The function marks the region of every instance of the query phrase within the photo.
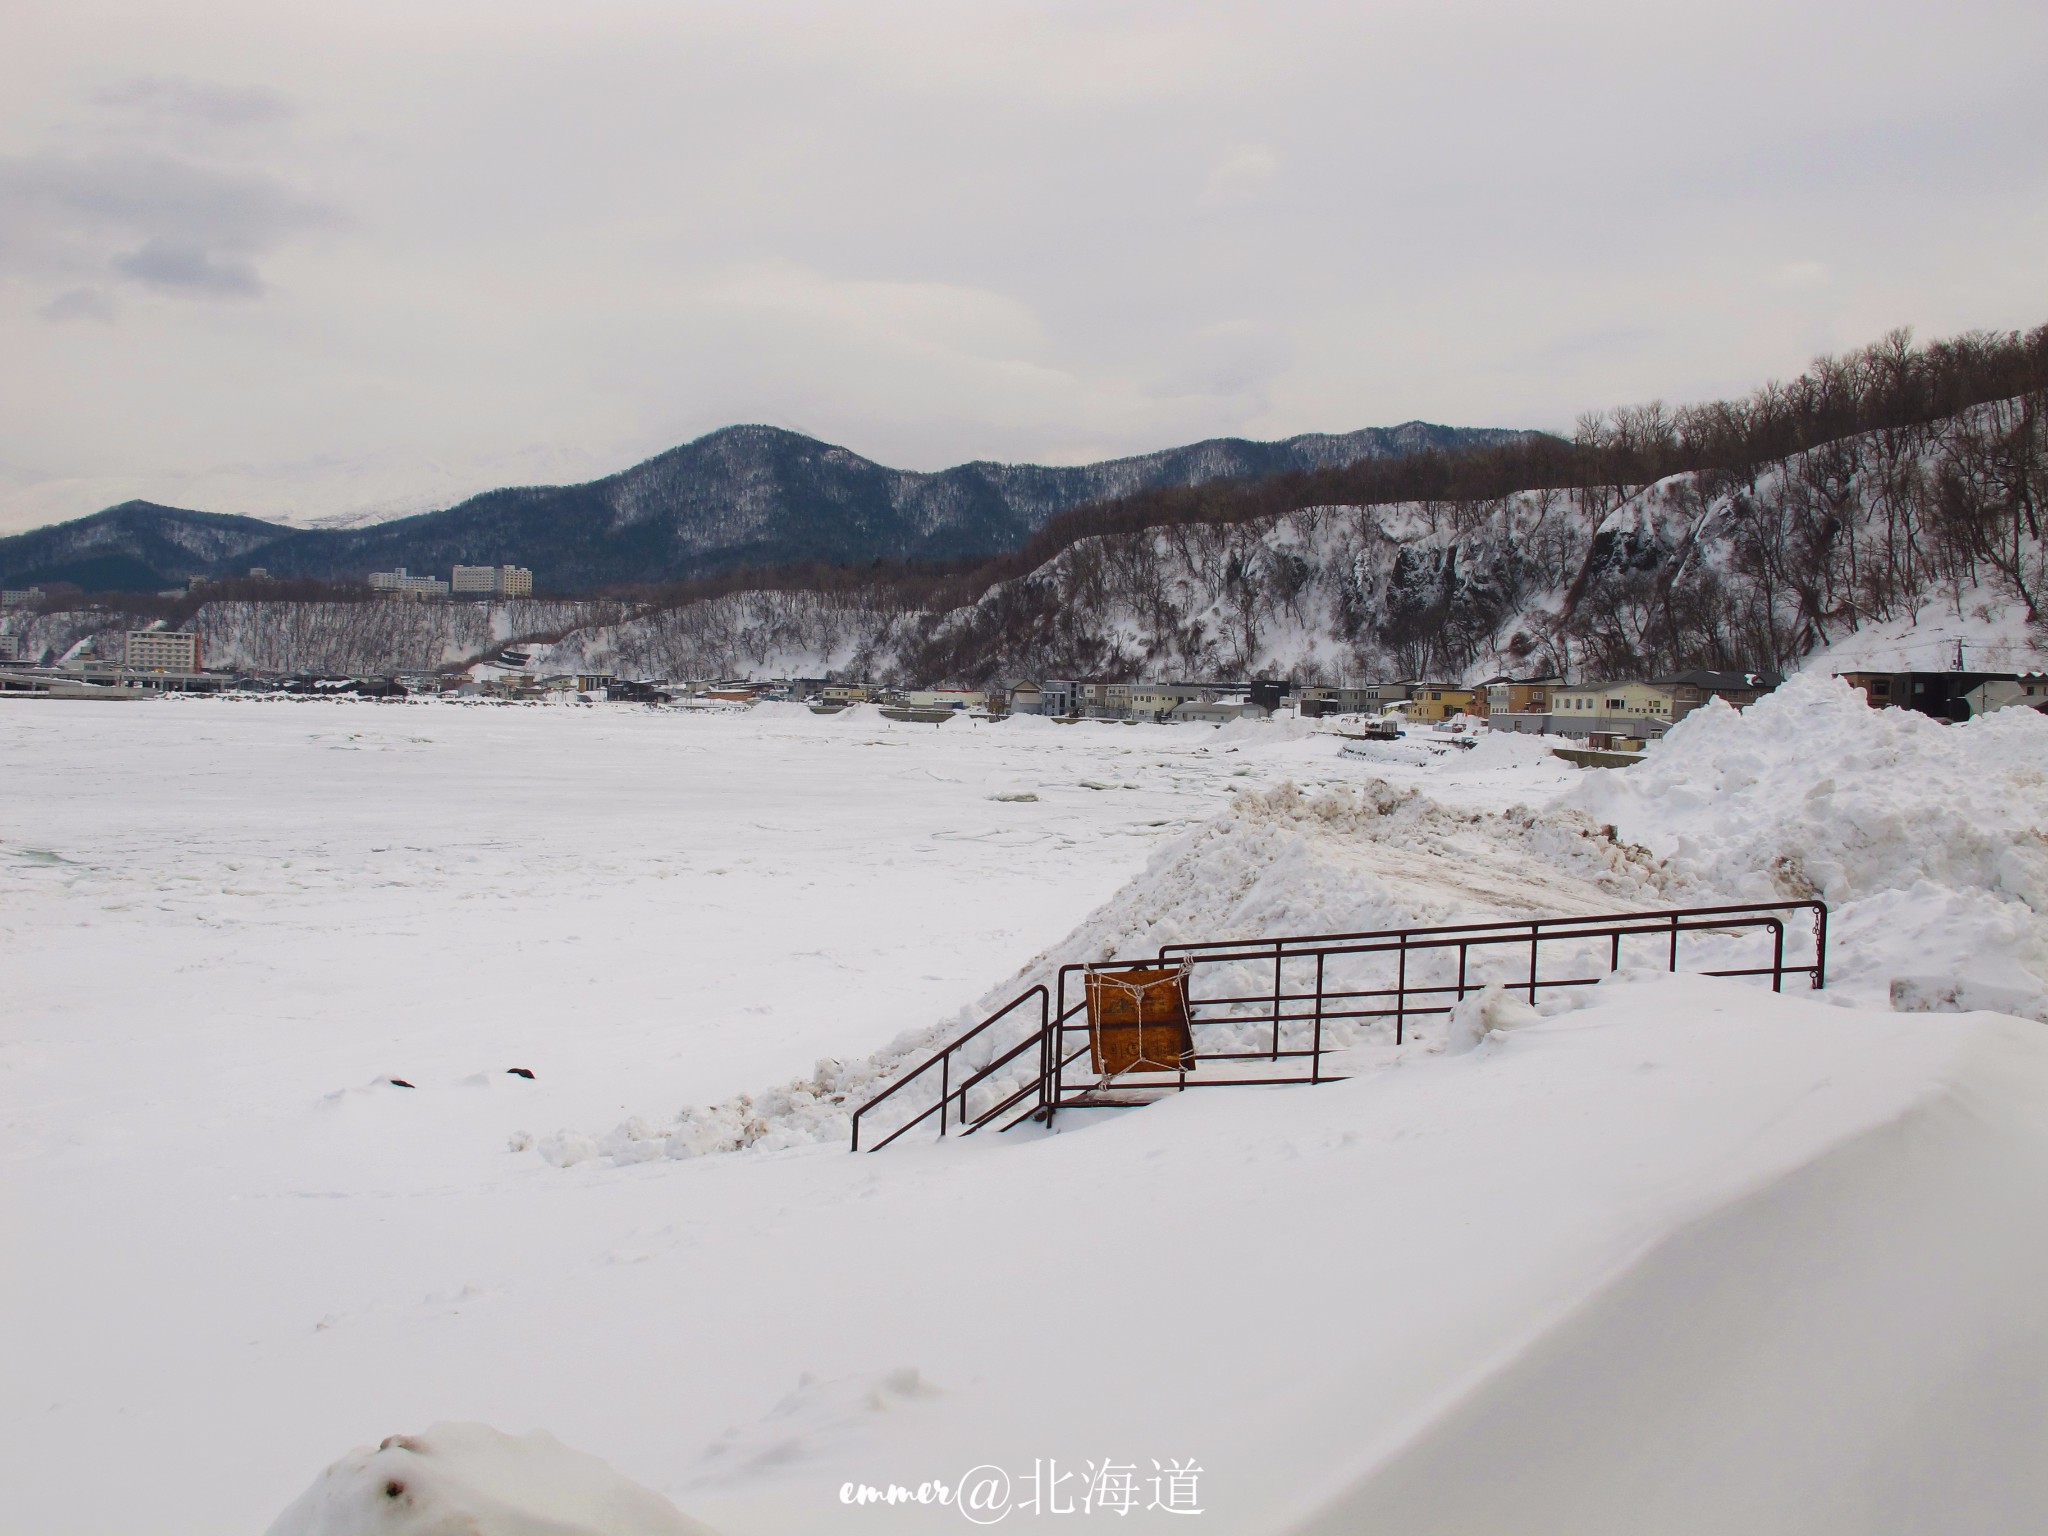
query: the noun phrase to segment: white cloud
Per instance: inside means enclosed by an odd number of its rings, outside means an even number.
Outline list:
[[[621,461],[739,418],[792,423],[901,465],[1131,452],[1225,432],[1272,436],[1407,420],[1562,426],[1587,407],[1736,390],[1903,323],[1923,333],[2038,323],[2048,170],[2030,147],[2048,138],[2048,11],[1967,0],[1931,12],[1906,0],[1737,0],[1709,10],[1657,0],[1570,0],[1536,11],[1504,1],[1142,1],[1108,10],[1050,0],[692,3],[669,0],[380,0],[300,8],[239,0],[73,0],[14,20],[0,76],[0,462],[19,486],[199,485],[222,464],[334,477],[336,464],[437,465],[452,485],[554,443],[575,463]]]
[[[1226,203],[1238,201],[1259,191],[1274,179],[1280,168],[1279,158],[1269,146],[1258,144],[1242,144],[1229,149],[1215,162],[1203,189],[1202,198],[1209,203]]]
[[[39,312],[44,319],[60,322],[84,320],[110,322],[116,317],[118,310],[112,299],[102,290],[91,287],[79,287],[66,290],[55,295]]]
[[[1820,261],[1795,261],[1779,267],[1773,275],[1772,280],[1775,286],[1788,289],[1809,289],[1822,287],[1829,283],[1832,275],[1828,266]]]
[[[92,103],[156,126],[168,124],[195,124],[214,129],[239,129],[282,122],[293,116],[293,105],[279,93],[260,87],[240,86],[178,77],[136,76],[93,92]]]

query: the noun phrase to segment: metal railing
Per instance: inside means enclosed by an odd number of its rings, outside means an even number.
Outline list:
[[[997,1076],[1002,1068],[1038,1046],[1048,1029],[1049,990],[1043,983],[1033,986],[890,1085],[855,1112],[852,1123],[852,1150],[861,1150],[862,1119],[919,1082],[931,1084],[931,1074],[936,1073],[937,1099],[888,1132],[866,1150],[880,1150],[905,1132],[935,1115],[939,1117],[939,1136],[949,1135],[949,1120],[971,1130],[968,1102],[973,1091]],[[1037,1023],[1023,1039],[977,1069],[966,1065],[967,1050],[991,1029],[1035,1001],[1037,1005]],[[1033,1083],[1043,1074],[1035,1064],[1032,1071]]]
[[[1125,1106],[1186,1088],[1335,1082],[1325,1056],[1379,1039],[1405,1044],[1416,1021],[1448,1015],[1462,999],[1493,984],[1537,1004],[1544,993],[1596,984],[1631,961],[1676,973],[1688,957],[1699,975],[1768,980],[1777,992],[1792,975],[1818,990],[1825,982],[1827,908],[1812,901],[1433,926],[1422,928],[1163,945],[1154,957],[1063,966],[1050,989],[1042,982],[1026,991],[866,1102],[853,1116],[853,1148],[862,1151],[863,1120],[921,1083],[937,1095],[881,1134],[865,1150],[877,1150],[936,1116],[940,1137],[1036,1119],[1049,1124],[1060,1109]],[[1080,1064],[1091,1056],[1086,977],[1144,967],[1182,971],[1191,1049],[1170,1069],[1104,1075]],[[1017,1020],[1016,1033],[989,1033],[1006,1020]],[[1810,940],[1790,930],[1810,925]]]

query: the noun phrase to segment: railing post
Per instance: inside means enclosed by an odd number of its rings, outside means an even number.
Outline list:
[[[1402,1044],[1404,1040],[1405,1024],[1405,1007],[1407,968],[1407,935],[1404,931],[1400,936],[1398,954],[1396,1005],[1396,1045]]]
[[[1772,984],[1774,992],[1782,992],[1782,983],[1784,964],[1784,930],[1782,922],[1772,919],[1771,924],[1774,940],[1774,951]]]
[[[1610,973],[1618,973],[1620,969],[1621,931],[1617,929],[1610,934]]]
[[[1532,922],[1530,926],[1530,964],[1528,984],[1528,997],[1532,1007],[1537,1001],[1538,955],[1540,940],[1538,923]]]
[[[1466,994],[1469,946],[1462,942],[1458,947],[1457,1000],[1462,1001]]]
[[[1670,916],[1669,969],[1674,975],[1678,969],[1679,925],[1678,913],[1674,912]]]
[[[951,1050],[949,1049],[941,1055],[941,1088],[939,1134],[940,1139],[945,1139],[948,1127],[948,1108],[950,1096],[950,1064]],[[963,1118],[966,1107],[963,1102]]]
[[[1814,922],[1816,957],[1813,971],[1812,990],[1824,989],[1825,979],[1825,955],[1827,938],[1828,910],[1824,903],[1816,903]]]
[[[1322,1048],[1322,1041],[1326,954],[1318,950],[1316,958],[1316,972],[1312,1052],[1312,1065],[1311,1084],[1320,1084],[1320,1059]]]
[[[1269,1061],[1277,1062],[1279,1055],[1282,1008],[1284,952],[1282,946],[1276,942],[1274,949],[1274,975],[1272,1005],[1272,1031]]]
[[[1039,1115],[1043,1123],[1049,1123],[1049,1102],[1047,1076],[1049,1020],[1047,1014],[1049,992],[1041,996],[1041,1021],[1039,1035],[1038,1096],[1039,1100]]]

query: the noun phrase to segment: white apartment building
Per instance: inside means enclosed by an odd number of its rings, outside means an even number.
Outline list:
[[[402,566],[391,572],[374,572],[369,575],[368,582],[371,589],[403,597],[421,598],[448,595],[449,584],[431,576],[412,576]]]
[[[534,588],[532,570],[511,565],[491,566],[457,565],[453,566],[450,587],[457,594],[487,594],[501,596],[529,596]]]
[[[124,663],[129,670],[195,673],[201,670],[201,637],[195,632],[148,630],[126,632]]]

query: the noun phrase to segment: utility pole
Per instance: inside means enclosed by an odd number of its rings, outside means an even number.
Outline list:
[[[1959,637],[1956,642],[1956,651],[1952,670],[1959,673],[1964,670],[1964,641]]]

